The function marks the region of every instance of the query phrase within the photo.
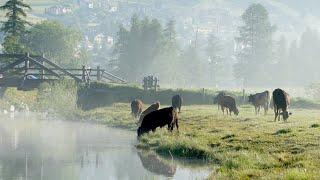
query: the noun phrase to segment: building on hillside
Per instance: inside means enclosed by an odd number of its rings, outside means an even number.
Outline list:
[[[72,9],[69,7],[59,6],[61,5],[55,5],[57,6],[48,7],[50,8],[45,8],[45,12],[46,14],[55,15],[61,15],[68,14],[72,13]]]

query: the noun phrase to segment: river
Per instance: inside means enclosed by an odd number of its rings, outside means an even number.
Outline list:
[[[184,180],[189,179],[204,179],[208,176],[210,172],[207,166],[186,162],[172,158],[165,158],[157,156],[155,153],[138,150],[136,147],[137,141],[135,132],[112,128],[101,125],[67,121],[53,120],[45,120],[34,114],[27,115],[22,113],[13,116],[0,114],[0,179],[9,180],[78,180],[133,179],[180,179]]]

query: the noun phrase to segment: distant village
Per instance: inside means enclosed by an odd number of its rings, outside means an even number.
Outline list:
[[[184,11],[181,10],[174,12],[174,7],[167,7],[171,4],[162,2],[150,3],[141,3],[129,2],[129,0],[76,0],[73,4],[63,5],[56,5],[46,8],[44,13],[49,17],[60,18],[62,19],[70,15],[79,16],[85,14],[88,18],[87,22],[85,22],[86,17],[79,17],[80,21],[85,21],[80,25],[85,26],[81,29],[85,29],[83,33],[85,37],[82,46],[86,49],[90,51],[98,50],[102,48],[106,49],[110,51],[115,41],[116,35],[115,31],[103,31],[98,27],[107,19],[100,19],[100,18],[97,12],[102,12],[111,16],[110,21],[117,21],[117,23],[122,24],[126,27],[130,27],[130,18],[134,13],[142,17],[147,16],[156,18],[160,20],[164,23],[170,20],[175,20],[178,33],[178,39],[183,46],[189,45],[192,43],[204,44],[210,34],[223,39],[233,39],[238,25],[231,15],[229,9],[225,8],[213,8],[202,10],[195,9],[194,11],[190,8],[192,12]],[[119,28],[117,26],[113,28]]]

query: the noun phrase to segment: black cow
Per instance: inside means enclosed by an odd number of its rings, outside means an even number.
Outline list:
[[[156,128],[160,127],[161,128],[167,125],[168,126],[168,130],[172,131],[174,127],[175,124],[178,130],[179,126],[178,128],[178,118],[176,109],[172,107],[167,107],[169,108],[165,108],[158,110],[154,111],[148,114],[144,117],[140,126],[137,131],[138,137],[143,134],[148,132],[151,131],[155,132]]]
[[[273,98],[272,96],[274,109],[275,115],[275,120],[274,118],[275,122],[278,116],[278,120],[280,121],[280,115],[284,116],[283,117],[283,120],[286,121],[292,113],[290,113],[288,112],[288,108],[290,104],[290,98],[288,94],[283,90],[278,88],[273,91]]]

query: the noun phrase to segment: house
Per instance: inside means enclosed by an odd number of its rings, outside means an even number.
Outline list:
[[[68,14],[72,13],[72,9],[69,7],[59,6],[61,5],[55,5],[57,6],[48,7],[50,8],[45,8],[45,12],[46,14],[55,15],[61,15]]]

